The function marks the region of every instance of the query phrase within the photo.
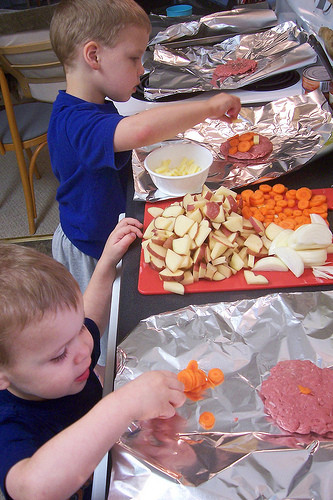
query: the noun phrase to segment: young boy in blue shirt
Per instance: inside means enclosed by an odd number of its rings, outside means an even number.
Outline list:
[[[94,370],[99,354],[99,332],[104,329],[108,319],[112,285],[116,270],[116,265],[134,239],[142,236],[140,222],[128,218],[122,220],[111,234],[84,295],[80,291],[77,283],[64,266],[46,255],[18,245],[0,243],[0,485],[6,499],[24,500],[81,498],[86,500],[91,497],[92,473],[100,461],[132,421],[160,417],[167,418],[175,415],[175,408],[185,403],[184,386],[177,379],[177,375],[166,371],[147,372],[102,399],[102,389]]]
[[[135,90],[144,71],[141,61],[147,46],[151,26],[148,16],[134,0],[62,0],[55,11],[50,28],[50,36],[53,48],[65,70],[66,76],[66,92],[61,91],[56,99],[49,126],[48,139],[52,168],[60,183],[57,193],[60,215],[60,225],[55,232],[53,240],[53,256],[67,267],[78,281],[82,291],[86,287],[107,238],[117,222],[120,213],[125,212],[125,188],[130,169],[131,149],[154,144],[173,137],[209,117],[229,121],[237,116],[240,110],[240,100],[234,96],[222,93],[204,101],[179,103],[152,109],[127,117],[120,116],[112,102],[105,100],[106,96],[113,101],[126,102]],[[98,364],[106,364],[102,358]]]

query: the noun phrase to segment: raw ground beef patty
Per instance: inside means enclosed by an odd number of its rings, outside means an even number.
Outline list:
[[[271,416],[278,426],[290,432],[305,434],[312,432],[323,435],[333,431],[333,370],[328,368],[321,369],[310,361],[292,360],[278,362],[271,370],[269,378],[262,383],[260,394],[262,398],[266,412]]]
[[[260,134],[256,134],[259,135],[259,144],[252,146],[250,150],[246,152],[242,152],[238,151],[233,154],[229,154],[230,145],[228,141],[223,142],[220,147],[220,151],[225,158],[229,157],[234,158],[240,160],[252,160],[262,158],[266,156],[271,153],[273,149],[273,145],[271,141],[266,137]]]
[[[257,62],[250,59],[246,59],[238,58],[235,60],[230,60],[223,64],[217,66],[214,71],[212,77],[211,81],[212,85],[217,86],[217,82],[219,81],[223,82],[226,78],[230,76],[248,73],[252,73],[257,67]]]

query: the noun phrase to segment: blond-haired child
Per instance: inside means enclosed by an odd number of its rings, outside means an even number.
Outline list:
[[[49,128],[48,139],[52,168],[60,183],[57,193],[60,215],[60,222],[53,239],[53,256],[69,269],[84,291],[108,236],[117,222],[120,213],[125,212],[125,193],[127,178],[130,172],[131,149],[154,144],[173,137],[207,118],[213,118],[229,121],[237,116],[240,109],[240,100],[234,96],[222,93],[206,100],[173,104],[154,108],[128,117],[120,116],[112,101],[127,101],[139,83],[144,70],[141,60],[148,43],[151,26],[148,16],[134,0],[61,0],[51,21],[50,36],[53,48],[65,70],[66,76],[66,92],[60,91],[54,105]],[[103,365],[106,361],[101,359],[99,364]]]

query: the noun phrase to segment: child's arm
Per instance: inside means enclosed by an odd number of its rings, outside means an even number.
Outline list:
[[[86,317],[93,319],[99,328],[100,332],[104,332],[108,322],[109,316],[112,288],[112,285],[116,275],[116,266],[129,247],[136,237],[142,237],[141,229],[142,225],[138,220],[131,218],[126,218],[119,222],[109,237],[105,245],[104,250],[97,264],[88,286],[83,296],[84,302],[84,309]]]
[[[125,118],[120,121],[116,128],[114,136],[114,145],[115,151],[123,151],[157,143],[161,141],[175,137],[178,133],[183,132],[197,124],[203,122],[206,118],[219,119],[229,122],[238,115],[241,107],[239,99],[232,95],[221,93],[206,100],[173,104],[165,106],[160,106]]]
[[[10,469],[6,478],[6,487],[9,495],[17,500],[45,499],[52,500],[62,500],[69,497],[76,492],[92,473],[100,461],[127,428],[133,420],[146,420],[157,417],[168,418],[175,414],[175,408],[181,406],[186,399],[183,391],[184,387],[177,379],[176,374],[166,371],[145,372],[138,378],[105,397],[81,419],[51,439],[30,457],[19,462]]]

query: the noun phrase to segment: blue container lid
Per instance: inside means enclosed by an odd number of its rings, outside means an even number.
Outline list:
[[[187,16],[192,15],[192,6],[190,5],[183,4],[179,4],[177,5],[171,6],[166,9],[167,13],[167,16],[172,17],[183,16]]]

